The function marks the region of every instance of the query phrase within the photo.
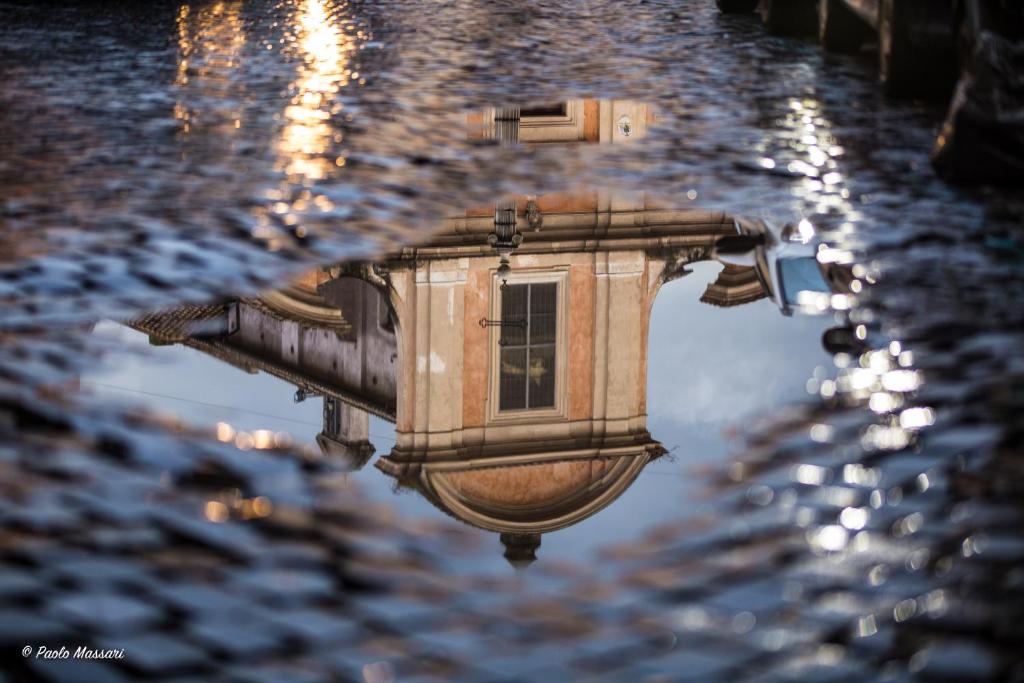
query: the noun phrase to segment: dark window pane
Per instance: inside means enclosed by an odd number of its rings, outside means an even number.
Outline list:
[[[501,302],[503,326],[503,346],[500,351],[499,410],[541,409],[555,407],[555,345],[557,330],[557,283],[508,285],[502,292]],[[513,324],[521,321],[527,323],[522,327]]]
[[[513,349],[503,348],[500,354],[499,410],[509,410],[522,409],[526,407],[526,348]]]
[[[524,118],[531,117],[556,116],[565,116],[567,113],[567,103],[552,103],[529,107],[523,107],[519,115]]]
[[[530,334],[529,341],[530,345],[554,343],[556,335],[556,305],[557,283],[545,283],[531,285],[530,316]]]
[[[529,408],[546,408],[553,407],[555,403],[555,349],[554,344],[540,347],[531,347],[529,362]]]
[[[525,325],[521,326],[514,324],[526,321],[529,285],[509,285],[504,288],[501,296],[502,308],[501,319],[503,323],[501,330],[501,337],[505,345],[525,345],[527,341]]]

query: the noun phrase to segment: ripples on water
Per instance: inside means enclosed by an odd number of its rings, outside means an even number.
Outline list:
[[[813,45],[766,36],[750,19],[717,16],[710,2],[351,4],[312,1],[2,7],[0,109],[3,340],[0,369],[4,594],[3,660],[14,677],[68,675],[60,662],[26,664],[17,653],[24,641],[125,647],[128,659],[112,668],[133,677],[195,673],[243,680],[344,678],[545,679],[586,676],[613,679],[1014,679],[1020,676],[1019,465],[1021,252],[1015,199],[954,191],[933,179],[925,154],[941,114],[929,105],[885,101],[858,57],[824,63]],[[403,326],[442,336],[448,301],[431,293],[426,314],[395,283],[444,282],[441,252],[494,267],[483,241],[498,204],[514,196],[525,241],[512,259],[513,275],[549,257],[531,245],[559,242],[572,277],[669,275],[649,321],[591,283],[571,295],[608,302],[608,338],[634,352],[586,356],[596,370],[558,380],[556,408],[616,434],[586,444],[631,455],[545,463],[520,442],[504,468],[424,475],[403,462],[454,402],[467,426],[482,405],[436,392],[464,377],[483,378],[488,358],[472,350],[498,332],[468,325],[458,355],[428,335],[400,353]],[[749,270],[718,270],[710,249],[736,216],[816,227],[826,260],[846,267],[857,286],[823,302],[820,318],[782,318]],[[494,114],[519,106],[572,122],[566,144],[499,144]],[[303,343],[364,352],[344,380],[285,346],[296,316],[306,321]],[[532,537],[530,495],[557,501],[564,481],[590,482],[588,498]],[[617,421],[574,402],[577,376],[615,377]],[[509,349],[507,377],[541,387],[547,361],[524,365]],[[338,284],[344,275],[384,287],[390,307]],[[601,337],[595,322],[565,350],[570,366]],[[114,679],[110,665],[71,662],[91,680]],[[125,320],[163,347],[143,352],[139,335],[108,321]],[[648,241],[631,251],[611,244],[633,230]],[[376,336],[353,324],[390,323],[399,331]],[[377,447],[379,468],[351,473]],[[630,221],[617,233],[600,224],[606,217]],[[436,508],[502,537],[452,522]],[[543,222],[531,235],[531,204]]]

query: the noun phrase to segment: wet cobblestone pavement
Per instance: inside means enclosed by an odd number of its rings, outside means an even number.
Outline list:
[[[766,35],[754,17],[720,17],[711,2],[421,3],[250,2],[0,5],[0,589],[0,662],[7,681],[682,680],[735,681],[1022,680],[1021,408],[1024,403],[1024,252],[1018,195],[950,188],[934,178],[926,156],[943,112],[933,104],[887,100],[878,92],[867,56],[823,58],[814,44]],[[408,514],[399,502],[366,492],[376,470],[350,475],[351,463],[281,432],[240,435],[87,388],[110,356],[139,353],[119,337],[94,333],[112,320],[129,321],[159,344],[188,343],[249,371],[271,371],[204,332],[156,326],[187,303],[190,321],[218,319],[228,305],[280,319],[266,294],[323,265],[330,276],[399,277],[402,250],[426,242],[413,261],[445,246],[446,217],[471,234],[473,206],[491,206],[499,196],[575,196],[596,190],[657,196],[631,219],[638,225],[664,208],[705,212],[675,233],[642,223],[661,249],[691,249],[665,268],[666,293],[734,216],[814,225],[828,258],[850,268],[858,288],[823,304],[821,327],[794,325],[792,338],[816,336],[829,324],[849,334],[826,370],[785,364],[807,347],[777,343],[742,369],[761,388],[795,375],[808,392],[777,391],[737,421],[720,457],[688,457],[708,444],[672,430],[666,459],[652,440],[682,394],[657,394],[665,383],[695,387],[737,374],[702,361],[720,341],[688,328],[682,309],[655,308],[651,334],[649,470],[629,473],[644,492],[658,466],[687,481],[656,514],[630,516],[625,496],[605,512],[629,532],[590,525],[584,552],[543,560],[556,544],[546,534],[539,561],[520,573],[478,561],[496,553],[489,537],[442,514]],[[501,145],[467,135],[467,121],[486,107],[598,100],[642,103],[651,111],[637,140],[613,145]],[[91,661],[22,657],[22,646],[123,648],[125,658]],[[702,296],[720,306],[745,285],[739,270]],[[391,421],[401,408],[373,398],[362,409]],[[543,233],[564,229],[542,197]],[[446,488],[414,492],[439,508]],[[321,324],[341,338],[353,331],[329,318]],[[399,447],[387,459],[400,472]]]

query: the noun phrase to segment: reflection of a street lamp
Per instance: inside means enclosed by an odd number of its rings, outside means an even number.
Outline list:
[[[513,200],[498,203],[495,208],[494,231],[488,235],[488,243],[500,259],[500,263],[497,274],[502,281],[502,289],[507,285],[507,279],[511,270],[509,260],[510,256],[522,242],[523,238],[517,229],[516,204]]]
[[[285,162],[286,173],[291,177],[314,181],[324,178],[333,164],[343,165],[343,159],[329,160],[324,156],[335,138],[333,129],[329,123],[337,108],[332,104],[335,94],[352,80],[358,79],[358,74],[347,69],[355,41],[337,26],[336,18],[326,11],[324,0],[306,0],[300,9],[298,19],[299,47],[304,58],[304,64],[294,85],[297,93],[283,112],[286,122],[278,148]]]

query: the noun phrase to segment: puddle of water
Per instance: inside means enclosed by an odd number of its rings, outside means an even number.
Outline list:
[[[783,236],[770,226],[689,208],[672,209],[635,193],[592,192],[517,198],[452,217],[434,238],[377,263],[322,268],[258,297],[154,313],[128,322],[134,333],[106,322],[95,333],[153,345],[150,353],[107,359],[108,370],[87,374],[81,384],[105,397],[127,398],[217,430],[218,438],[246,450],[300,443],[307,453],[353,470],[352,478],[376,499],[410,515],[447,515],[491,534],[490,550],[475,564],[493,570],[527,566],[539,557],[558,563],[599,554],[673,515],[694,515],[710,502],[703,472],[721,463],[729,452],[728,431],[806,395],[808,378],[822,376],[832,357],[821,347],[831,318],[798,314],[830,308],[832,295],[810,234]],[[536,110],[540,124],[526,134],[513,128],[515,112],[490,110],[482,126],[502,115],[508,138],[578,136],[588,119],[574,123],[571,103]],[[633,135],[645,109],[627,103],[594,117]]]
[[[764,36],[755,22],[716,14],[711,3],[647,3],[643,7],[390,3],[378,6],[303,0],[60,9],[13,8],[0,30],[0,152],[2,244],[0,390],[0,514],[4,528],[5,646],[26,634],[126,647],[128,675],[236,671],[240,677],[388,679],[429,673],[443,679],[560,680],[590,674],[631,681],[676,671],[716,680],[905,677],[1015,678],[1020,550],[1018,472],[1020,239],[1004,222],[1020,210],[936,183],[925,156],[939,114],[931,106],[883,100],[858,58],[823,60],[813,45]],[[28,662],[25,675],[66,677]]]

